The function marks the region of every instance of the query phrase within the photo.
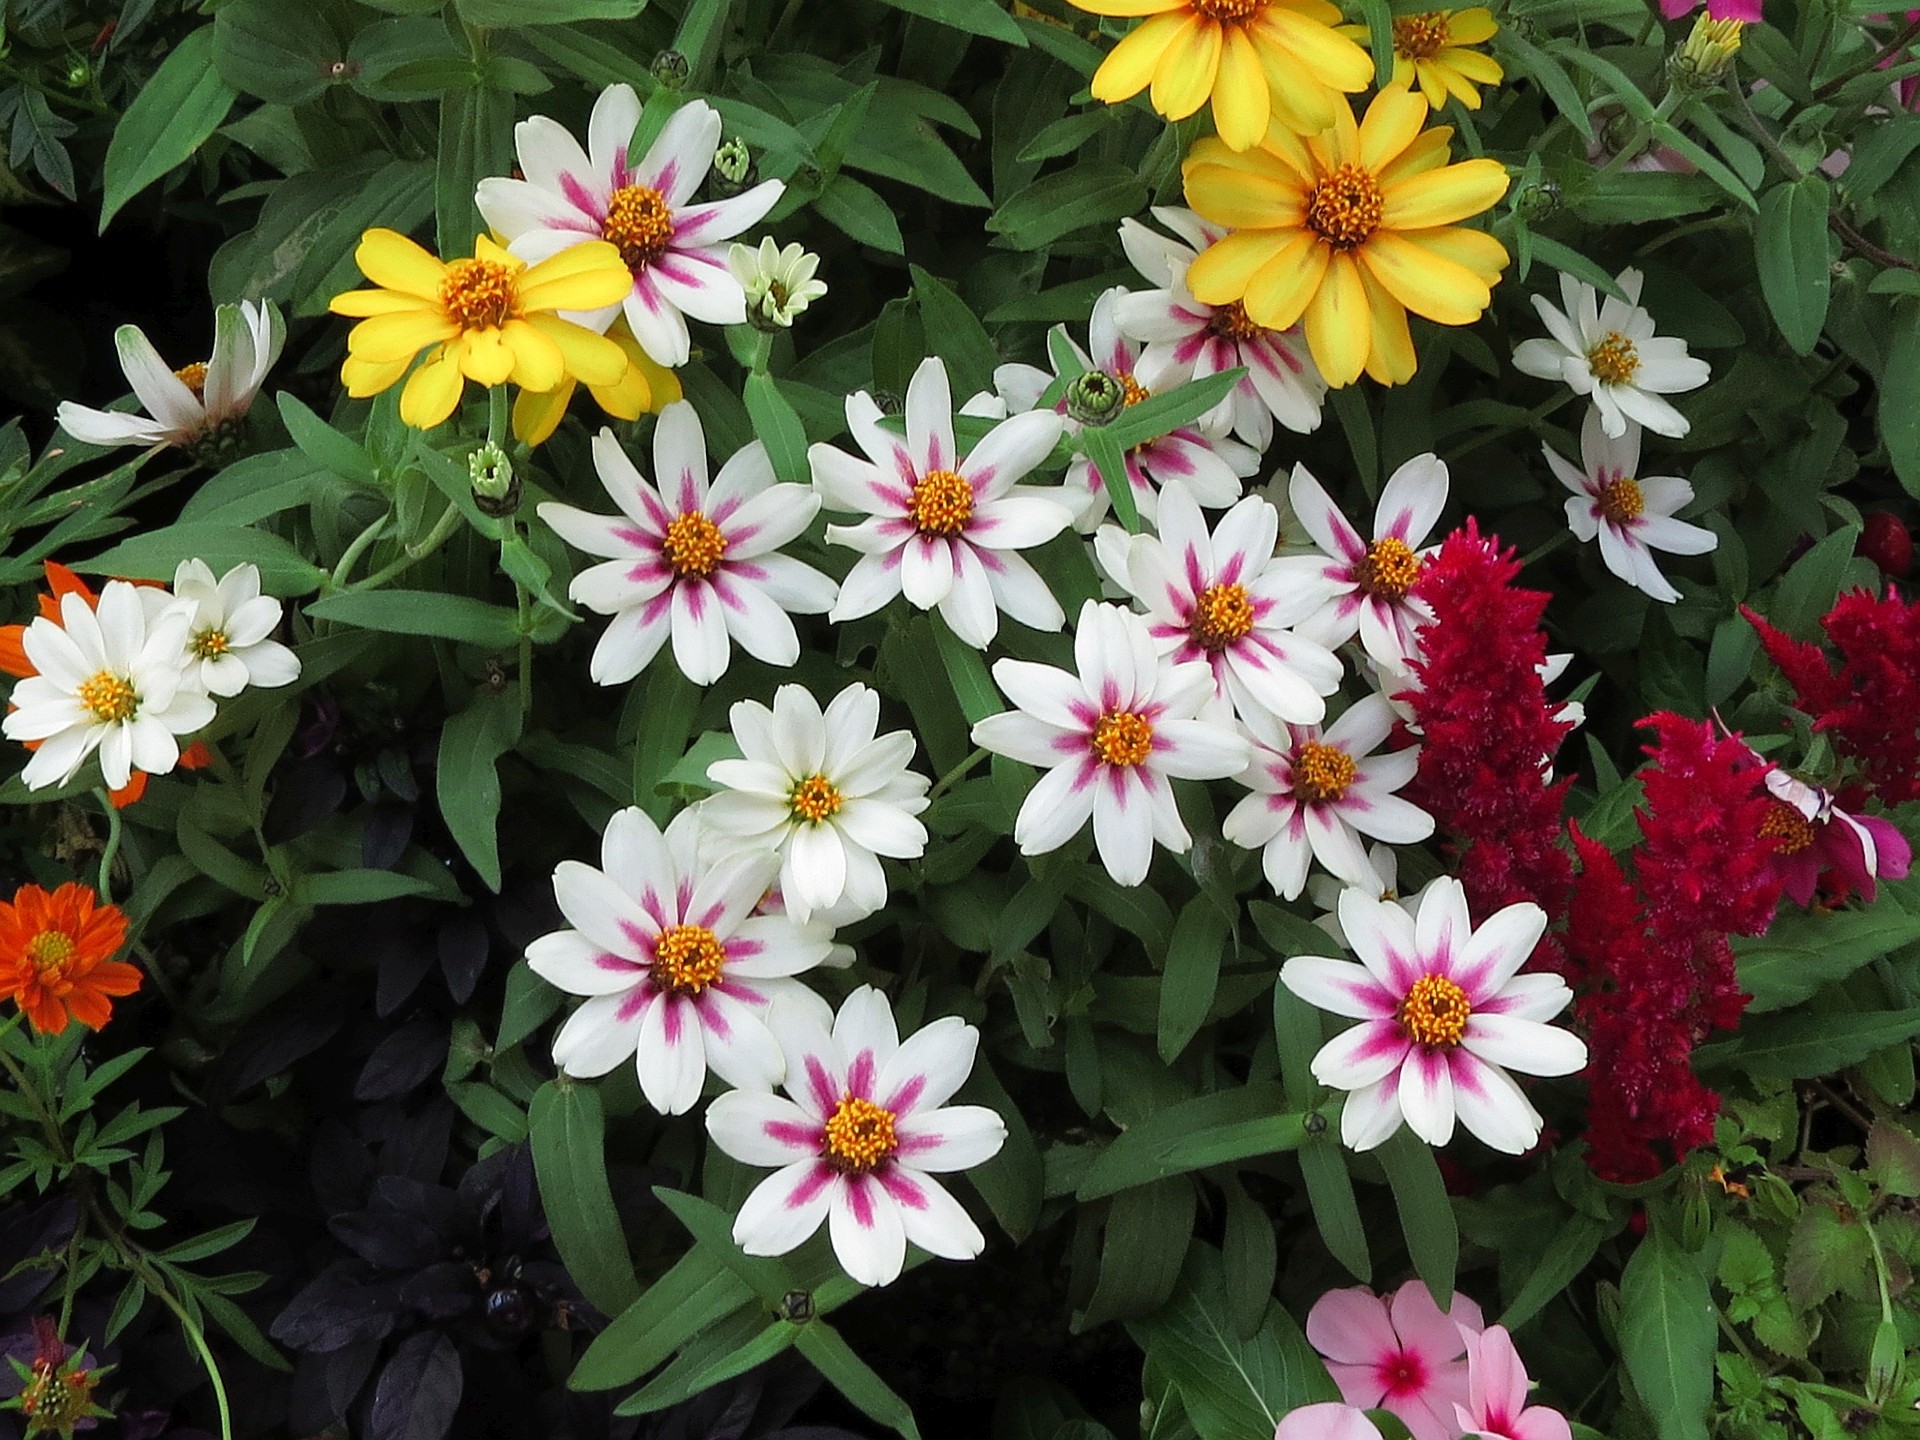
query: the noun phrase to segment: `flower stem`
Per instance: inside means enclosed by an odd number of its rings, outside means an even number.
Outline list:
[[[355,591],[378,588],[381,584],[399,574],[443,545],[455,531],[462,517],[458,507],[450,503],[427,536],[420,541],[404,546],[401,554],[378,571],[347,587]]]
[[[497,447],[502,444],[503,438],[507,433],[509,421],[508,397],[504,385],[497,385],[489,388],[489,418],[487,442]]]
[[[943,774],[939,778],[928,794],[928,803],[938,798],[977,764],[983,758],[989,755],[989,751],[983,748],[976,748],[962,760]]]
[[[105,790],[95,789],[93,793],[100,804],[108,822],[108,831],[100,859],[97,890],[102,902],[112,903],[111,874],[123,836],[123,824],[118,810],[113,804],[110,796]]]
[[[341,589],[353,567],[370,546],[379,539],[393,512],[389,510],[376,519],[356,536],[343,553],[330,578],[329,589]]]

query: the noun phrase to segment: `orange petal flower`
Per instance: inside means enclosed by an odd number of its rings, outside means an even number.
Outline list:
[[[111,1017],[110,998],[135,993],[144,977],[135,966],[111,960],[126,941],[126,918],[116,906],[99,904],[92,888],[69,882],[50,893],[36,885],[21,886],[11,903],[0,902],[0,993],[14,999],[37,1033],[60,1034],[71,1019],[98,1031]]]

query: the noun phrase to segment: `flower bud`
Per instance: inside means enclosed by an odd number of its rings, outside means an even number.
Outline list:
[[[1740,46],[1744,22],[1732,19],[1714,19],[1704,10],[1697,18],[1690,34],[1670,63],[1670,80],[1675,87],[1684,90],[1704,90],[1717,85],[1731,68]]]
[[[1908,526],[1897,517],[1887,512],[1875,512],[1864,517],[1863,531],[1856,542],[1855,553],[1870,559],[1888,578],[1905,579],[1911,571],[1913,555],[1913,541]]]
[[[1520,218],[1530,224],[1537,224],[1549,218],[1559,210],[1563,202],[1563,193],[1559,184],[1551,180],[1543,180],[1520,185],[1513,194],[1512,208]]]
[[[676,50],[668,49],[660,51],[651,63],[650,70],[655,80],[664,88],[677,91],[683,89],[691,78],[691,66],[687,56]]]
[[[520,505],[522,486],[508,457],[496,442],[488,441],[471,453],[468,460],[470,483],[476,506],[485,514],[497,518],[508,516],[516,512]]]
[[[749,145],[737,135],[725,139],[715,152],[710,183],[715,190],[725,195],[737,193],[752,183],[755,172],[755,165]]]
[[[820,258],[796,244],[778,248],[770,236],[762,239],[757,250],[735,241],[727,252],[729,269],[742,286],[746,299],[746,319],[757,330],[771,334],[790,328],[795,318],[806,310],[811,302],[828,292],[826,284],[814,277]]]
[[[1109,423],[1126,407],[1126,390],[1121,381],[1103,371],[1089,369],[1069,384],[1066,395],[1068,417],[1084,425],[1103,426]]]

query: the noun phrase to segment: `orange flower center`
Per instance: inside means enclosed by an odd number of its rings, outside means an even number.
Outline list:
[[[1218,338],[1239,342],[1255,338],[1266,332],[1266,328],[1255,323],[1249,317],[1241,301],[1233,301],[1215,308],[1208,322],[1208,332]]]
[[[1792,806],[1784,802],[1775,801],[1763,819],[1760,828],[1760,835],[1774,838],[1777,843],[1777,854],[1794,854],[1804,851],[1813,844],[1815,831],[1813,823]]]
[[[949,470],[932,470],[923,475],[914,483],[907,514],[922,534],[952,538],[962,533],[971,517],[974,501],[973,488],[963,476]]]
[[[514,314],[517,300],[514,270],[503,263],[474,258],[449,261],[439,296],[441,305],[450,320],[464,330],[482,330],[499,327]]]
[[[1601,514],[1613,524],[1625,524],[1638,518],[1644,513],[1644,498],[1635,478],[1620,476],[1604,483],[1597,501]]]
[[[43,931],[33,937],[26,947],[26,955],[38,975],[44,978],[59,978],[72,957],[76,947],[72,937],[61,931]]]
[[[798,782],[790,793],[790,809],[795,818],[815,824],[821,823],[840,812],[844,802],[843,794],[823,774],[814,774]]]
[[[1586,357],[1593,374],[1601,383],[1610,385],[1631,383],[1641,364],[1635,345],[1629,338],[1617,332],[1610,332],[1588,351]]]
[[[1419,578],[1423,565],[1419,556],[1402,540],[1391,536],[1374,542],[1356,567],[1356,584],[1368,596],[1395,601],[1403,599]]]
[[[139,698],[130,681],[109,671],[102,670],[80,684],[76,693],[80,702],[95,718],[98,723],[121,723],[131,718],[138,710]]]
[[[174,375],[198,398],[203,397],[209,367],[203,362],[193,362],[174,371]]]
[[[1210,651],[1222,650],[1247,635],[1254,626],[1254,607],[1245,589],[1237,583],[1212,585],[1205,588],[1198,598],[1190,622],[1190,632],[1196,644]]]
[[[617,247],[629,268],[638,271],[655,261],[668,249],[675,232],[672,212],[663,195],[650,187],[632,185],[614,191],[602,228],[603,238]]]
[[[1191,11],[1208,19],[1225,23],[1242,23],[1256,15],[1265,8],[1269,0],[1189,0]]]
[[[672,994],[695,995],[721,977],[726,959],[724,948],[710,930],[701,926],[682,924],[665,929],[655,943],[652,978],[658,987]]]
[[[190,642],[190,647],[195,655],[203,659],[215,658],[228,653],[230,649],[230,642],[225,632],[217,629],[209,629],[195,635]]]
[[[822,1143],[823,1157],[829,1166],[842,1174],[864,1174],[872,1171],[898,1149],[894,1113],[867,1099],[845,1095],[825,1123]]]
[[[1447,46],[1451,41],[1448,12],[1431,11],[1397,17],[1393,21],[1393,47],[1396,55],[1415,61],[1429,59]]]
[[[717,567],[727,547],[727,540],[717,525],[700,512],[694,511],[677,516],[668,526],[662,544],[663,554],[677,575],[696,579],[705,578]]]
[[[1132,372],[1123,370],[1115,377],[1119,382],[1123,390],[1122,408],[1138,404],[1150,397],[1151,392],[1137,381]]]
[[[1332,170],[1315,184],[1307,206],[1306,224],[1326,243],[1337,250],[1350,250],[1364,243],[1380,224],[1384,203],[1384,196],[1373,174],[1359,163],[1347,162]]]
[[[1357,762],[1343,748],[1318,741],[1307,741],[1297,748],[1292,759],[1291,780],[1293,793],[1299,800],[1309,803],[1329,803],[1341,800],[1357,776]]]
[[[1135,766],[1145,762],[1152,750],[1153,732],[1151,724],[1145,717],[1133,712],[1113,712],[1100,716],[1089,742],[1094,755],[1103,763],[1119,766]]]
[[[1398,1012],[1398,1019],[1408,1038],[1416,1044],[1434,1048],[1453,1048],[1461,1043],[1472,1009],[1465,991],[1450,978],[1428,973],[1411,986]]]

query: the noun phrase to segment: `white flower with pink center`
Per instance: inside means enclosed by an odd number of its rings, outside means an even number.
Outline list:
[[[941,1258],[963,1260],[979,1256],[986,1242],[976,1223],[932,1175],[968,1170],[992,1158],[1005,1142],[1006,1124],[991,1108],[946,1104],[972,1070],[980,1032],[955,1016],[938,1019],[901,1042],[887,998],[869,986],[848,996],[829,1030],[810,1013],[777,1008],[771,1022],[785,1055],[787,1097],[741,1089],[717,1098],[708,1111],[708,1131],[722,1152],[745,1164],[780,1167],[749,1195],[736,1218],[732,1236],[748,1255],[786,1255],[827,1223],[834,1251],[850,1278],[868,1286],[887,1285],[901,1273],[908,1241]]]
[[[663,1114],[683,1114],[698,1101],[709,1069],[730,1085],[769,1088],[783,1073],[780,1049],[762,1017],[774,1000],[803,1005],[814,998],[794,976],[826,962],[832,946],[828,927],[798,925],[785,916],[753,914],[780,868],[773,852],[701,862],[698,820],[679,816],[664,832],[642,811],[631,807],[613,815],[602,838],[602,869],[569,859],[554,871],[555,896],[570,927],[535,940],[526,951],[530,967],[558,989],[587,998],[554,1038],[554,1061],[571,1077],[596,1078],[633,1056],[647,1103]]]
[[[1047,769],[1021,806],[1013,836],[1023,855],[1035,855],[1058,849],[1092,818],[1096,848],[1110,876],[1121,885],[1137,885],[1147,877],[1155,842],[1178,854],[1193,843],[1176,806],[1172,779],[1218,779],[1239,773],[1248,759],[1248,743],[1227,726],[1196,718],[1215,688],[1211,670],[1197,662],[1177,663],[1161,654],[1143,616],[1089,600],[1082,610],[1075,635],[1076,674],[1043,664],[1002,658],[993,665],[994,679],[1018,709],[984,718],[971,730],[975,745]]]
[[[1325,697],[1337,690],[1343,670],[1338,658],[1323,646],[1295,635],[1289,628],[1316,610],[1323,597],[1319,562],[1309,557],[1275,557],[1280,515],[1259,496],[1244,497],[1225,514],[1210,533],[1200,509],[1182,483],[1172,480],[1161,490],[1158,536],[1138,535],[1127,540],[1125,571],[1114,578],[1145,608],[1157,646],[1176,661],[1206,663],[1214,678],[1214,693],[1201,716],[1226,724],[1235,716],[1285,723],[1317,723],[1325,713]]]
[[[1508,1071],[1547,1076],[1570,1074],[1586,1066],[1587,1048],[1578,1037],[1545,1023],[1568,1005],[1572,993],[1559,975],[1519,972],[1546,928],[1546,912],[1529,901],[1504,907],[1473,928],[1460,881],[1442,876],[1423,892],[1415,915],[1356,887],[1341,895],[1340,923],[1359,962],[1312,956],[1290,958],[1279,973],[1282,984],[1319,1008],[1362,1021],[1325,1044],[1310,1063],[1317,1081],[1348,1093],[1341,1115],[1342,1140],[1353,1150],[1370,1150],[1406,1126],[1432,1146],[1447,1144],[1458,1122],[1496,1151],[1519,1155],[1537,1142],[1543,1121]]]
[[[592,453],[601,484],[622,513],[610,517],[551,502],[539,505],[538,514],[558,535],[589,554],[611,558],[576,575],[568,594],[588,609],[614,618],[597,644],[589,665],[592,678],[602,685],[622,684],[643,672],[670,638],[675,662],[690,681],[710,685],[728,670],[732,642],[768,665],[791,666],[799,656],[799,639],[789,613],[824,613],[837,591],[830,577],[777,550],[801,535],[818,510],[819,500],[806,486],[777,483],[764,448],[757,440],[729,459],[710,484],[704,433],[694,408],[682,400],[662,411],[654,432],[655,485],[645,480],[607,427],[594,439]]]
[[[1452,1433],[1489,1440],[1571,1440],[1572,1428],[1564,1415],[1550,1407],[1526,1404],[1531,1381],[1506,1328],[1497,1325],[1486,1328],[1483,1333],[1466,1337],[1470,1395],[1465,1403],[1454,1406]]]
[[[746,293],[729,266],[727,242],[763,218],[784,193],[784,182],[769,180],[729,199],[689,203],[709,171],[722,134],[721,116],[704,101],[693,100],[675,111],[642,159],[634,164],[628,150],[641,116],[641,105],[632,87],[619,83],[604,90],[593,107],[585,152],[568,130],[547,116],[533,116],[516,126],[515,145],[524,179],[489,177],[480,182],[474,199],[482,215],[517,257],[533,265],[584,241],[605,240],[617,246],[633,277],[633,289],[619,305],[567,317],[600,332],[623,310],[638,344],[655,361],[670,368],[685,364],[691,351],[686,317],[721,326],[745,322]]]
[[[1383,695],[1372,694],[1353,705],[1323,732],[1316,726],[1292,726],[1266,737],[1255,727],[1252,760],[1239,780],[1253,792],[1240,801],[1221,826],[1224,838],[1247,849],[1261,849],[1264,874],[1277,893],[1289,901],[1301,895],[1313,859],[1342,882],[1381,894],[1390,883],[1369,861],[1363,836],[1393,844],[1412,844],[1429,838],[1435,827],[1431,816],[1395,793],[1413,779],[1418,766],[1418,745],[1375,754],[1392,732],[1396,713]]]
[[[1712,530],[1673,518],[1677,511],[1694,500],[1693,486],[1681,477],[1639,477],[1642,427],[1630,423],[1618,437],[1608,437],[1598,410],[1588,410],[1581,433],[1582,466],[1577,468],[1545,445],[1542,449],[1553,473],[1574,495],[1564,503],[1571,531],[1582,543],[1597,540],[1608,571],[1656,600],[1670,603],[1681,599],[1680,592],[1664,577],[1653,554],[1656,550],[1679,555],[1699,555],[1717,549],[1718,537]]]
[[[1401,1420],[1416,1440],[1453,1440],[1459,1432],[1454,1422],[1454,1407],[1468,1398],[1467,1336],[1479,1333],[1486,1323],[1478,1304],[1456,1293],[1449,1311],[1441,1311],[1422,1281],[1414,1279],[1402,1284],[1389,1300],[1361,1287],[1328,1291],[1311,1307],[1306,1324],[1307,1339],[1322,1357],[1346,1404],[1363,1409],[1384,1408]]]
[[[1430,452],[1408,461],[1397,469],[1380,494],[1371,539],[1363,539],[1304,465],[1295,465],[1288,491],[1299,521],[1324,556],[1323,579],[1333,596],[1297,627],[1297,632],[1332,648],[1357,635],[1371,658],[1395,673],[1407,670],[1408,659],[1417,653],[1416,631],[1432,618],[1431,611],[1411,594],[1424,566],[1422,547],[1446,504],[1449,487],[1448,467]]]
[[[1137,368],[1158,389],[1242,367],[1247,371],[1228,397],[1198,420],[1199,429],[1210,434],[1232,434],[1262,452],[1272,443],[1275,422],[1296,433],[1309,433],[1319,426],[1327,386],[1314,365],[1298,327],[1285,331],[1270,330],[1251,321],[1239,301],[1216,307],[1197,301],[1184,283],[1187,270],[1198,254],[1228,234],[1184,207],[1155,207],[1151,214],[1178,238],[1164,236],[1130,218],[1120,222],[1121,245],[1138,272],[1158,288],[1124,295],[1118,302],[1115,320],[1125,337],[1145,344]]]
[[[936,357],[921,362],[905,396],[905,437],[882,428],[880,407],[863,391],[848,397],[845,410],[851,433],[866,459],[817,443],[808,451],[816,487],[829,509],[867,515],[858,525],[829,525],[826,539],[862,552],[843,582],[829,619],[837,622],[869,615],[900,595],[922,610],[937,609],[954,633],[969,645],[984,649],[998,633],[1000,612],[1035,629],[1053,631],[1064,624],[1065,614],[1040,575],[1017,552],[1043,543],[1066,529],[1072,518],[1057,489],[1042,490],[1015,484],[1050,454],[1064,427],[1058,416],[1037,411],[1004,419],[963,457],[955,442],[950,385],[944,364]]]

